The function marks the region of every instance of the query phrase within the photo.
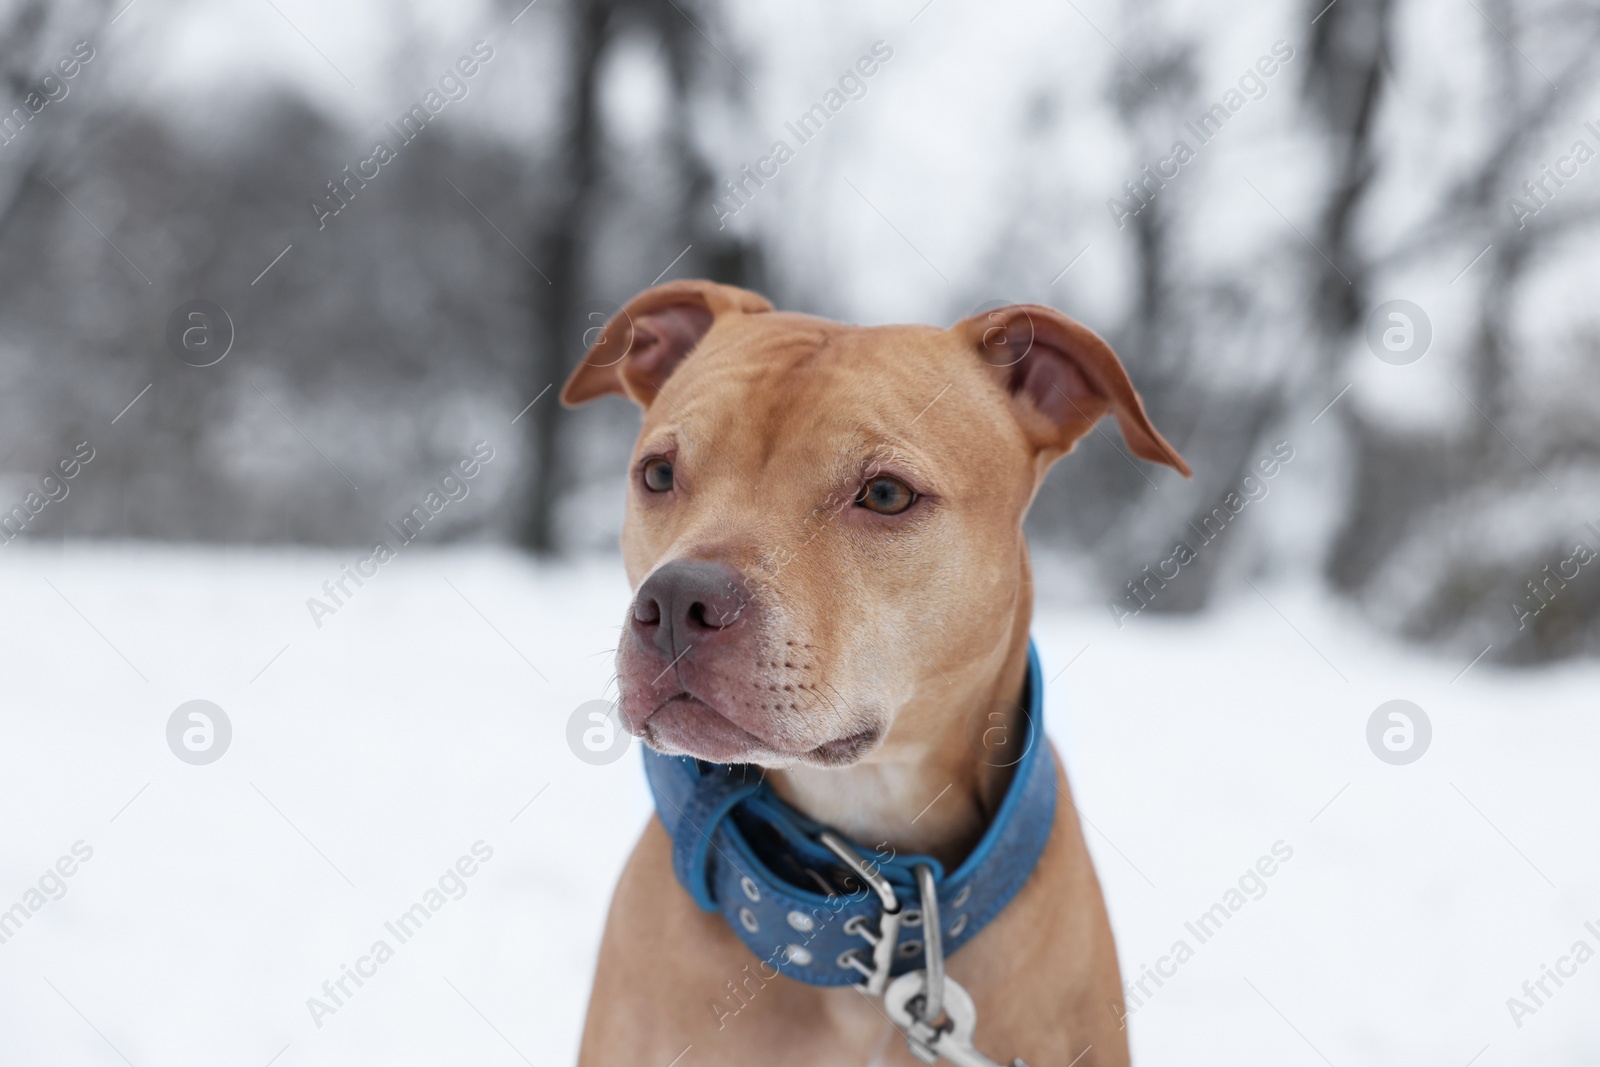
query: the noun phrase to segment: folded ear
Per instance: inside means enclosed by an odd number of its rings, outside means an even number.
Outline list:
[[[606,394],[622,394],[645,408],[651,404],[670,375],[713,326],[724,315],[769,312],[773,307],[762,297],[750,291],[703,280],[680,280],[656,287],[637,295],[602,327],[585,334],[591,345],[565,385],[560,399],[565,406],[576,406]]]
[[[1187,464],[1151,423],[1119,359],[1105,341],[1088,328],[1057,311],[1038,305],[1013,305],[964,319],[952,329],[969,343],[1011,397],[1019,422],[1035,447],[1050,460],[1065,454],[1107,413],[1115,416],[1129,450],[1143,459],[1171,467],[1187,477],[1192,473]]]

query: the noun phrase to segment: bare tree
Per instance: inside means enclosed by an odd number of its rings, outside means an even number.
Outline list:
[[[68,57],[74,36],[84,33],[103,13],[106,6],[98,0],[17,0],[0,6],[0,143],[0,227],[16,203],[19,192],[32,174],[52,140],[51,127],[60,133],[66,132],[54,112],[36,123],[34,115],[42,113],[41,99],[49,99],[44,80],[47,76],[59,82],[60,75],[53,65]]]
[[[724,60],[707,58],[706,33],[718,37],[717,9],[711,2],[661,5],[638,0],[573,0],[564,13],[567,63],[559,88],[563,116],[550,151],[551,208],[538,225],[536,244],[542,277],[532,281],[540,328],[529,383],[533,390],[556,389],[584,351],[584,334],[609,298],[596,299],[598,243],[604,240],[603,216],[623,210],[632,190],[613,164],[599,106],[606,59],[627,32],[656,41],[667,68],[668,116],[661,165],[646,176],[652,185],[669,190],[669,208],[652,233],[629,235],[639,252],[678,247],[688,250],[674,268],[678,275],[699,274],[735,284],[754,284],[760,265],[753,249],[711,229],[712,169],[694,135],[699,94],[732,95],[727,73],[712,65]],[[556,549],[555,509],[568,465],[562,462],[564,416],[552,397],[531,414],[527,434],[533,459],[519,541],[538,553]],[[644,276],[632,284],[640,288],[653,280]]]
[[[1473,164],[1465,165],[1421,224],[1398,233],[1386,248],[1359,236],[1356,226],[1372,192],[1386,148],[1378,141],[1375,122],[1384,103],[1403,103],[1383,87],[1395,74],[1390,52],[1397,0],[1341,0],[1319,18],[1305,98],[1322,123],[1335,163],[1315,237],[1319,255],[1307,257],[1314,283],[1313,305],[1323,356],[1312,384],[1328,397],[1339,387],[1339,364],[1360,330],[1378,277],[1422,259],[1450,254],[1477,265],[1468,283],[1477,289],[1463,392],[1476,410],[1463,433],[1401,431],[1376,422],[1348,403],[1335,410],[1352,449],[1351,489],[1342,524],[1325,566],[1336,587],[1398,609],[1390,624],[1417,638],[1447,638],[1459,632],[1492,633],[1498,659],[1536,659],[1577,647],[1571,636],[1600,623],[1600,594],[1565,593],[1561,611],[1542,617],[1542,627],[1559,618],[1563,633],[1501,633],[1527,576],[1539,571],[1539,561],[1525,550],[1499,555],[1463,546],[1426,573],[1408,576],[1417,591],[1398,601],[1378,586],[1393,583],[1396,560],[1416,559],[1419,538],[1440,555],[1449,530],[1474,520],[1473,510],[1547,477],[1542,468],[1562,457],[1600,458],[1592,431],[1546,424],[1517,397],[1515,314],[1525,303],[1527,270],[1580,228],[1600,223],[1600,200],[1573,192],[1530,219],[1509,208],[1536,148],[1595,77],[1600,20],[1591,8],[1563,3],[1526,6],[1488,0],[1477,10],[1499,110],[1480,115],[1487,134]],[[1523,447],[1505,436],[1522,428]],[[1562,547],[1553,530],[1547,548]],[[1552,68],[1541,71],[1530,51]]]

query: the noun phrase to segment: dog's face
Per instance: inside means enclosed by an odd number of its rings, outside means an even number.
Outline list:
[[[1116,412],[1134,451],[1188,472],[1147,420],[1111,351],[1080,326],[1044,308],[1014,308],[946,330],[917,326],[860,328],[772,310],[755,294],[702,282],[679,282],[640,295],[610,323],[563,391],[569,404],[617,391],[642,404],[645,414],[631,465],[623,552],[634,594],[617,659],[621,716],[627,728],[661,751],[719,762],[843,764],[866,758],[889,736],[899,711],[1005,645],[1026,591],[1022,518],[1046,467],[1108,410]]]

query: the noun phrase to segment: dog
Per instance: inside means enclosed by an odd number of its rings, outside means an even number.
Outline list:
[[[562,390],[567,407],[618,394],[644,410],[631,468],[621,552],[634,594],[616,658],[621,723],[668,769],[742,775],[788,809],[881,856],[930,857],[951,872],[978,846],[1017,778],[1030,664],[1031,574],[1022,521],[1049,467],[1108,414],[1133,455],[1189,476],[1189,467],[1153,426],[1114,351],[1087,327],[1048,307],[1014,304],[941,328],[920,325],[856,326],[778,310],[752,291],[691,279],[643,291],[608,322]],[[775,960],[759,959],[726,916],[710,912],[679,853],[742,866],[693,819],[677,841],[658,808],[627,863],[611,903],[583,1032],[580,1066],[917,1064],[881,999],[852,984],[812,985],[782,973],[812,953],[797,945]],[[1035,1066],[1111,1067],[1128,1063],[1122,988],[1105,905],[1058,757],[1043,741],[1039,776],[1055,814],[1038,823],[1037,856],[1023,883],[944,968],[976,1006],[976,1046]],[[814,926],[845,901],[878,906],[860,880],[857,897],[823,884],[825,907],[789,921]]]

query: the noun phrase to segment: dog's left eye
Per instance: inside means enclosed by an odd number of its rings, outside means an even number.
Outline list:
[[[647,489],[653,492],[665,492],[671,489],[673,485],[673,470],[672,465],[667,459],[657,457],[647,461],[642,468],[642,477]]]
[[[895,515],[905,511],[916,501],[916,493],[908,486],[897,479],[889,477],[877,477],[868,482],[863,488],[856,499],[856,505],[884,515]]]

